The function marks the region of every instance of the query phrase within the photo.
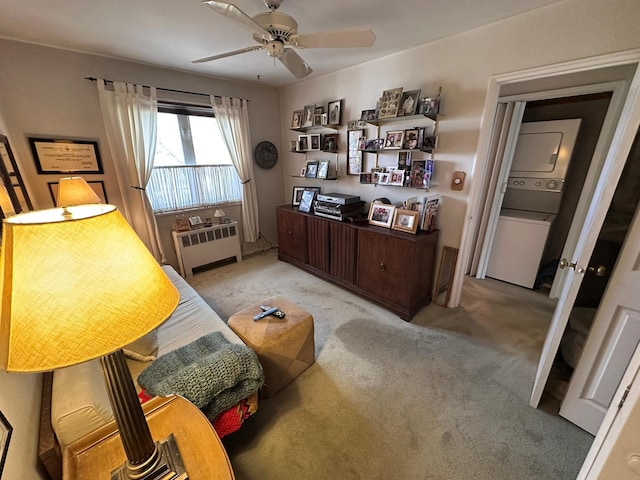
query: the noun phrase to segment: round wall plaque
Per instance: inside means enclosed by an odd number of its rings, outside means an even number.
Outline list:
[[[268,141],[262,141],[256,146],[254,154],[255,160],[256,162],[261,168],[268,169],[272,168],[277,162],[278,158],[278,153],[276,148],[274,144]]]

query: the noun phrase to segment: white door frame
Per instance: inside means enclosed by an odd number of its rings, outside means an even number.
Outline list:
[[[448,303],[448,307],[455,307],[459,304],[465,275],[469,270],[472,259],[476,225],[481,215],[479,210],[484,203],[482,200],[484,177],[492,172],[480,171],[490,163],[489,157],[493,130],[501,86],[555,76],[587,72],[593,70],[640,63],[640,48],[628,51],[594,57],[506,74],[493,76],[490,79],[480,126],[480,134],[470,177],[476,181],[470,181],[470,192],[467,202],[465,221],[462,229],[459,253],[459,257],[451,284],[450,298]],[[629,121],[622,115],[617,122]]]

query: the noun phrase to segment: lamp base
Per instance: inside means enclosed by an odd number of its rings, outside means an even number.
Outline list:
[[[156,466],[149,471],[145,471],[144,466],[137,470],[126,463],[111,472],[111,480],[188,480],[188,475],[183,464],[174,436],[172,434],[161,442],[156,442],[156,446],[158,450],[158,458]]]

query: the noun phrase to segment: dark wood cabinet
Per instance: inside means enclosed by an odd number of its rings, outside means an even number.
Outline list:
[[[356,274],[357,230],[350,225],[319,217],[307,216],[307,241],[310,266],[330,275],[336,279],[351,284],[355,284]]]
[[[276,212],[277,220],[277,228],[279,251],[279,258],[283,260],[292,260],[306,264],[308,261],[307,238],[305,217],[299,212],[278,208]]]
[[[431,302],[433,278],[438,232],[420,232],[416,235],[372,226],[340,222],[303,213],[290,206],[277,207],[279,258],[342,286],[383,306],[398,314],[402,319],[409,320],[423,307]],[[301,239],[300,235],[306,235],[306,239]]]

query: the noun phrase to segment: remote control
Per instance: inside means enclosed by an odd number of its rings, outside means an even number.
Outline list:
[[[273,314],[279,310],[275,307],[265,310],[257,315],[253,317],[254,321],[259,320],[269,315]]]
[[[281,319],[285,317],[285,316],[284,312],[278,310],[274,312],[273,315]],[[272,307],[264,305],[261,305],[261,308],[264,312],[273,308],[278,308],[276,307]]]

